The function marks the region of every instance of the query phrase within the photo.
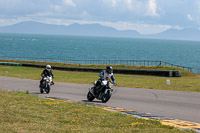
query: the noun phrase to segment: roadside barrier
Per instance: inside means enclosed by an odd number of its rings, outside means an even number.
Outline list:
[[[177,65],[171,63],[155,60],[157,61],[147,60],[76,60],[66,59],[48,58],[43,58],[25,57],[18,57],[4,56],[0,56],[0,60],[7,60],[24,61],[30,61],[47,62],[65,63],[68,64],[80,64],[85,65],[91,64],[100,65],[122,65],[139,66],[163,66],[174,67],[181,68],[188,71],[195,73],[200,73],[200,69]]]
[[[5,62],[0,62],[0,66],[1,65],[14,66],[21,66],[21,63],[17,63]]]
[[[141,75],[150,75],[157,76],[174,77],[181,77],[181,73],[180,71],[168,70],[144,70],[128,69],[113,69],[113,71],[114,73],[123,74]],[[67,67],[62,67],[52,66],[52,69],[57,70],[73,71],[90,72],[100,72],[104,69],[94,68],[83,68]],[[45,68],[45,65],[28,64],[21,64],[21,66],[28,67],[34,67],[41,68]]]

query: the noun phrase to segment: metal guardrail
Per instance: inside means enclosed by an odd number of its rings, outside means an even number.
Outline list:
[[[194,68],[183,66],[173,64],[166,62],[160,61],[142,60],[76,60],[64,59],[48,58],[44,58],[26,57],[18,57],[4,56],[0,56],[0,60],[9,60],[30,61],[47,62],[65,63],[70,64],[88,64],[105,65],[124,65],[141,66],[166,66],[182,68],[182,69],[195,73],[200,73],[200,69],[198,68]]]

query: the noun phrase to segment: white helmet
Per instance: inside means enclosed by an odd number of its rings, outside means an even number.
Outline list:
[[[51,66],[50,65],[46,65],[46,69],[51,69]]]

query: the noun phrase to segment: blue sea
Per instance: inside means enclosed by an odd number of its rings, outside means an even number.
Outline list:
[[[196,68],[200,68],[200,42],[194,41],[187,41],[165,40],[142,39],[120,38],[96,37],[65,36],[59,35],[43,35],[21,34],[0,34],[0,56],[26,57],[50,58],[71,59],[106,59],[113,60],[111,59],[122,60],[156,60],[168,62],[173,64]]]

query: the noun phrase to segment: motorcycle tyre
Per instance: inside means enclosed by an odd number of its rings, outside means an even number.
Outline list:
[[[93,101],[95,97],[94,98],[93,94],[89,91],[87,95],[88,102],[89,101]]]
[[[40,86],[42,85],[39,85],[40,91],[40,93],[43,93],[44,92],[42,87]]]
[[[50,91],[50,87],[49,84],[45,90],[48,95]]]
[[[42,88],[40,88],[40,93],[43,93],[44,92]]]
[[[105,93],[102,97],[102,103],[106,103],[111,97],[111,94],[109,90],[106,95]]]

